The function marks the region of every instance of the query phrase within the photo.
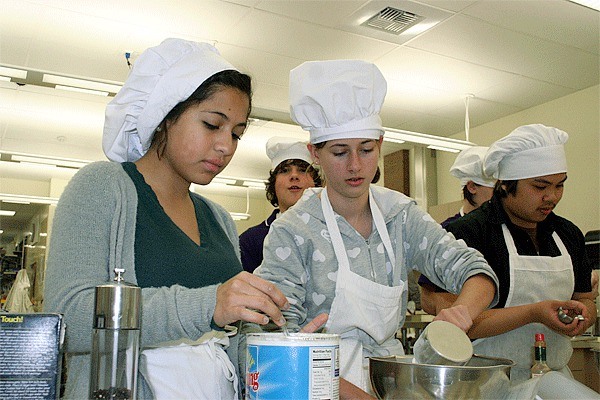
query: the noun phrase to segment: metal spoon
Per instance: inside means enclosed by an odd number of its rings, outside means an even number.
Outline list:
[[[290,336],[290,333],[287,327],[287,320],[284,325],[281,326],[283,327],[281,327],[284,334],[284,336]]]
[[[570,323],[575,319],[582,321],[585,319],[582,315],[577,315],[576,317],[572,317],[565,313],[562,307],[559,307],[558,312],[558,317],[560,321],[566,324]]]

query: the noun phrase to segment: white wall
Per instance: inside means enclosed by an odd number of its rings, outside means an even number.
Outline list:
[[[569,133],[569,139],[565,146],[568,164],[568,177],[563,198],[554,212],[574,222],[583,232],[600,228],[600,86],[594,86],[555,100],[474,128],[470,129],[470,140],[480,145],[488,146],[494,141],[506,135],[518,126],[534,123],[557,127]],[[456,155],[437,151],[438,204],[459,200],[462,195],[459,182],[448,173]],[[454,137],[458,139],[464,139],[466,135],[462,132]]]

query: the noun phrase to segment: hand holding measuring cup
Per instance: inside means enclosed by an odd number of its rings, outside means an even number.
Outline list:
[[[473,347],[471,342],[465,332],[455,325],[449,322],[438,320],[430,323],[421,334],[415,343],[413,348],[416,362],[420,364],[439,365],[450,365],[461,366],[466,364],[471,358],[473,354]]]

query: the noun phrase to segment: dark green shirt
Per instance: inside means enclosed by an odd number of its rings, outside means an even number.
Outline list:
[[[184,233],[170,218],[161,206],[155,193],[146,182],[133,163],[127,162],[122,164],[124,169],[131,178],[137,190],[138,200],[135,239],[135,267],[137,282],[140,287],[154,287],[178,285],[195,288],[224,282],[243,270],[236,255],[233,246],[226,234],[217,221],[205,201],[199,195],[189,192],[194,205],[201,241],[200,247]]]

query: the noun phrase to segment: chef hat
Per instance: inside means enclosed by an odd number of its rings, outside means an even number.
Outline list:
[[[450,174],[459,179],[461,184],[463,187],[470,181],[482,186],[493,187],[496,180],[485,176],[483,172],[483,161],[488,148],[489,147],[473,146],[461,151],[450,169]]]
[[[149,48],[138,57],[125,84],[106,108],[103,142],[103,149],[108,158],[116,162],[135,161],[145,154],[149,147],[155,130],[169,112],[179,103],[187,99],[206,79],[219,72],[236,68],[222,58],[215,47],[206,43],[198,43],[180,39],[168,38],[156,47]]]
[[[287,137],[271,137],[266,144],[266,153],[271,161],[271,167],[273,171],[282,161],[296,159],[305,161],[310,164],[312,163],[312,159],[307,147],[307,143],[299,141],[295,139]]]
[[[308,61],[290,71],[290,86],[289,93],[291,118],[305,130],[310,131],[310,142],[314,144],[335,139],[362,138],[378,138],[383,135],[382,122],[379,114],[386,94],[387,84],[382,74],[374,64],[358,60]]]
[[[508,135],[492,144],[487,152],[484,162],[484,173],[500,180],[518,180],[566,172],[567,166],[564,144],[568,139],[568,134],[559,129],[538,124],[520,126]]]

